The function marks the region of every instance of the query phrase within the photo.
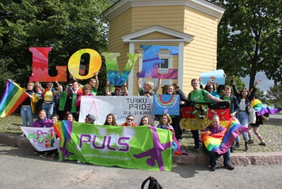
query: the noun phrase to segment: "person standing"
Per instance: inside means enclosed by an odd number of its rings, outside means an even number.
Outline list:
[[[256,90],[256,88],[259,82],[259,80],[256,81],[252,91],[251,93],[245,88],[243,88],[240,92],[240,94],[237,90],[234,79],[232,82],[232,86],[234,90],[234,93],[238,100],[239,106],[239,111],[236,115],[237,119],[239,120],[240,124],[246,126],[244,127],[248,127],[249,121],[249,116],[248,107],[250,107],[250,104],[254,97]],[[248,149],[248,141],[249,139],[248,134],[245,130],[243,133],[243,138],[245,142],[245,151],[249,150]],[[238,148],[239,148],[240,145],[239,144],[240,139],[239,136],[235,139],[235,147]]]
[[[214,96],[213,96],[207,91],[199,88],[199,83],[198,79],[195,78],[191,80],[191,85],[193,88],[193,89],[188,95],[188,100],[194,102],[208,102],[207,98],[208,99],[218,102],[222,102],[223,100],[220,99]],[[194,147],[193,151],[197,152],[200,150],[199,145],[199,130],[191,130],[191,132],[193,136],[195,146]]]

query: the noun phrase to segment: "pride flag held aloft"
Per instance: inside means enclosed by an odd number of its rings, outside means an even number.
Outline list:
[[[282,109],[282,108],[277,108],[271,107],[265,104],[261,104],[263,103],[259,100],[258,99],[254,99],[251,104],[251,105],[254,109],[256,112],[258,116],[265,114],[274,114],[279,113]]]
[[[3,93],[2,98],[0,104],[0,117],[6,117],[13,113],[18,107],[28,96],[28,94],[17,84],[11,80],[8,80],[6,86],[5,92]]]

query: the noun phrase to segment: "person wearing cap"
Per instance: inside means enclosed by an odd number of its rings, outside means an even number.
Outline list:
[[[88,114],[85,119],[85,123],[87,123],[94,124],[95,120],[96,120],[94,115],[90,114]]]

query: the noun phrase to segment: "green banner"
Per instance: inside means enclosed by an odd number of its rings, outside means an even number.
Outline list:
[[[172,132],[164,129],[160,129],[150,126],[128,127],[107,126],[90,124],[75,122],[70,122],[65,120],[55,125],[55,131],[61,139],[60,150],[60,156],[59,160],[75,160],[98,165],[111,166],[117,166],[127,168],[131,168],[153,170],[170,171],[172,164]]]

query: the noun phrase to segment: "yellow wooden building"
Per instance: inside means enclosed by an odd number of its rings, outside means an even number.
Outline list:
[[[159,59],[166,59],[167,63],[165,68],[159,68],[161,72],[165,73],[166,68],[178,69],[178,80],[162,80],[162,84],[170,84],[177,82],[182,90],[187,94],[192,90],[190,83],[192,78],[199,78],[200,73],[217,69],[217,41],[218,25],[224,12],[224,8],[204,0],[119,0],[103,13],[109,22],[109,35],[108,52],[120,53],[120,57],[118,57],[119,70],[122,71],[128,59],[126,53],[138,53],[143,54],[144,50],[139,46],[141,45],[178,46],[178,55],[171,55],[168,49],[160,49],[158,53]],[[136,63],[128,79],[128,89],[130,95],[137,95],[136,79],[136,73],[142,69],[142,57]]]

